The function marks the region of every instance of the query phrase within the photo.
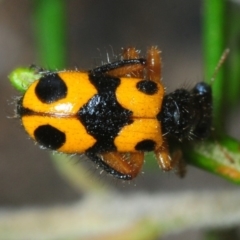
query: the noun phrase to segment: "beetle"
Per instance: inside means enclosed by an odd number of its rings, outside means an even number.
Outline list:
[[[32,83],[17,104],[17,114],[21,117],[22,124],[28,134],[43,147],[56,151],[71,154],[84,154],[98,166],[114,177],[125,180],[129,180],[137,176],[141,169],[143,164],[145,152],[153,151],[159,165],[164,171],[168,171],[177,166],[179,162],[171,158],[168,148],[168,138],[173,137],[181,141],[185,139],[204,139],[208,137],[211,129],[212,113],[212,95],[211,86],[203,82],[197,83],[192,90],[178,89],[166,95],[161,76],[161,56],[158,47],[149,47],[145,58],[139,58],[139,52],[134,48],[125,49],[120,60],[108,63],[88,71],[51,71],[43,73],[40,78]]]

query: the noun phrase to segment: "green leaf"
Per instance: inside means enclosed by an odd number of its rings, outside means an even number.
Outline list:
[[[41,74],[36,72],[36,70],[32,68],[17,68],[10,73],[8,77],[11,83],[14,87],[17,90],[22,93],[24,93],[29,87],[32,83],[41,77]]]
[[[192,145],[187,145],[182,147],[185,159],[191,164],[223,177],[235,183],[240,184],[240,145],[239,141],[227,136],[224,137],[224,138],[216,140],[210,140],[200,143]]]

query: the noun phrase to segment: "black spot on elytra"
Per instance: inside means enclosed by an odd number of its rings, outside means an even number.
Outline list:
[[[137,144],[135,147],[136,150],[139,151],[152,151],[154,150],[156,145],[155,141],[149,139],[145,139],[147,140],[144,140],[138,143]]]
[[[137,87],[138,90],[148,95],[152,95],[156,93],[157,93],[158,89],[158,87],[156,83],[150,80],[143,80],[139,82],[138,82],[136,87]]]
[[[56,128],[48,124],[46,125],[42,125],[35,129],[34,134],[36,141],[42,146],[49,149],[56,150],[60,148],[65,142],[66,141],[66,137],[65,134]]]
[[[67,87],[65,83],[59,76],[57,73],[50,73],[52,74],[47,74],[41,78],[40,79],[35,89],[35,92],[40,101],[48,104],[64,98],[66,97],[67,93]]]

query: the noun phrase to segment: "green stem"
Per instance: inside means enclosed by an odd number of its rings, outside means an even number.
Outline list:
[[[184,156],[184,158],[188,163],[196,166],[223,177],[237,184],[240,184],[240,142],[233,138],[225,135],[223,139],[205,141],[201,143],[193,145],[187,144],[183,144],[182,149]]]
[[[231,53],[229,57],[229,62],[227,70],[228,70],[228,79],[225,79],[226,84],[228,87],[227,95],[226,99],[227,101],[227,105],[232,107],[237,105],[235,104],[239,103],[239,102],[240,94],[239,96],[240,84],[240,43],[240,23],[239,25],[240,19],[240,4],[235,2],[230,2],[230,6],[229,11],[232,14],[229,14],[228,28],[227,36],[228,34],[228,44],[231,51]],[[229,80],[231,80],[231,83],[229,83]]]
[[[204,0],[203,3],[203,38],[204,60],[204,67],[205,71],[204,75],[204,79],[209,82],[211,78],[219,60],[221,55],[226,47],[225,42],[226,35],[225,32],[226,10],[226,0],[210,0]],[[222,119],[222,113],[224,97],[223,98],[224,90],[224,75],[223,68],[221,68],[218,73],[213,85],[212,86],[213,90],[214,102],[214,125],[217,131],[223,129],[220,119]]]
[[[61,68],[65,67],[66,59],[66,6],[66,0],[34,0],[34,9],[33,18],[37,49],[37,53],[40,64],[48,69],[52,69]]]

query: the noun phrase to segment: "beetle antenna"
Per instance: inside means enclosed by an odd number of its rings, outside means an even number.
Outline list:
[[[218,63],[210,80],[211,82],[212,83],[213,83],[216,77],[217,73],[218,73],[220,68],[225,61],[230,51],[230,49],[228,48],[224,50],[223,54],[222,54]]]

